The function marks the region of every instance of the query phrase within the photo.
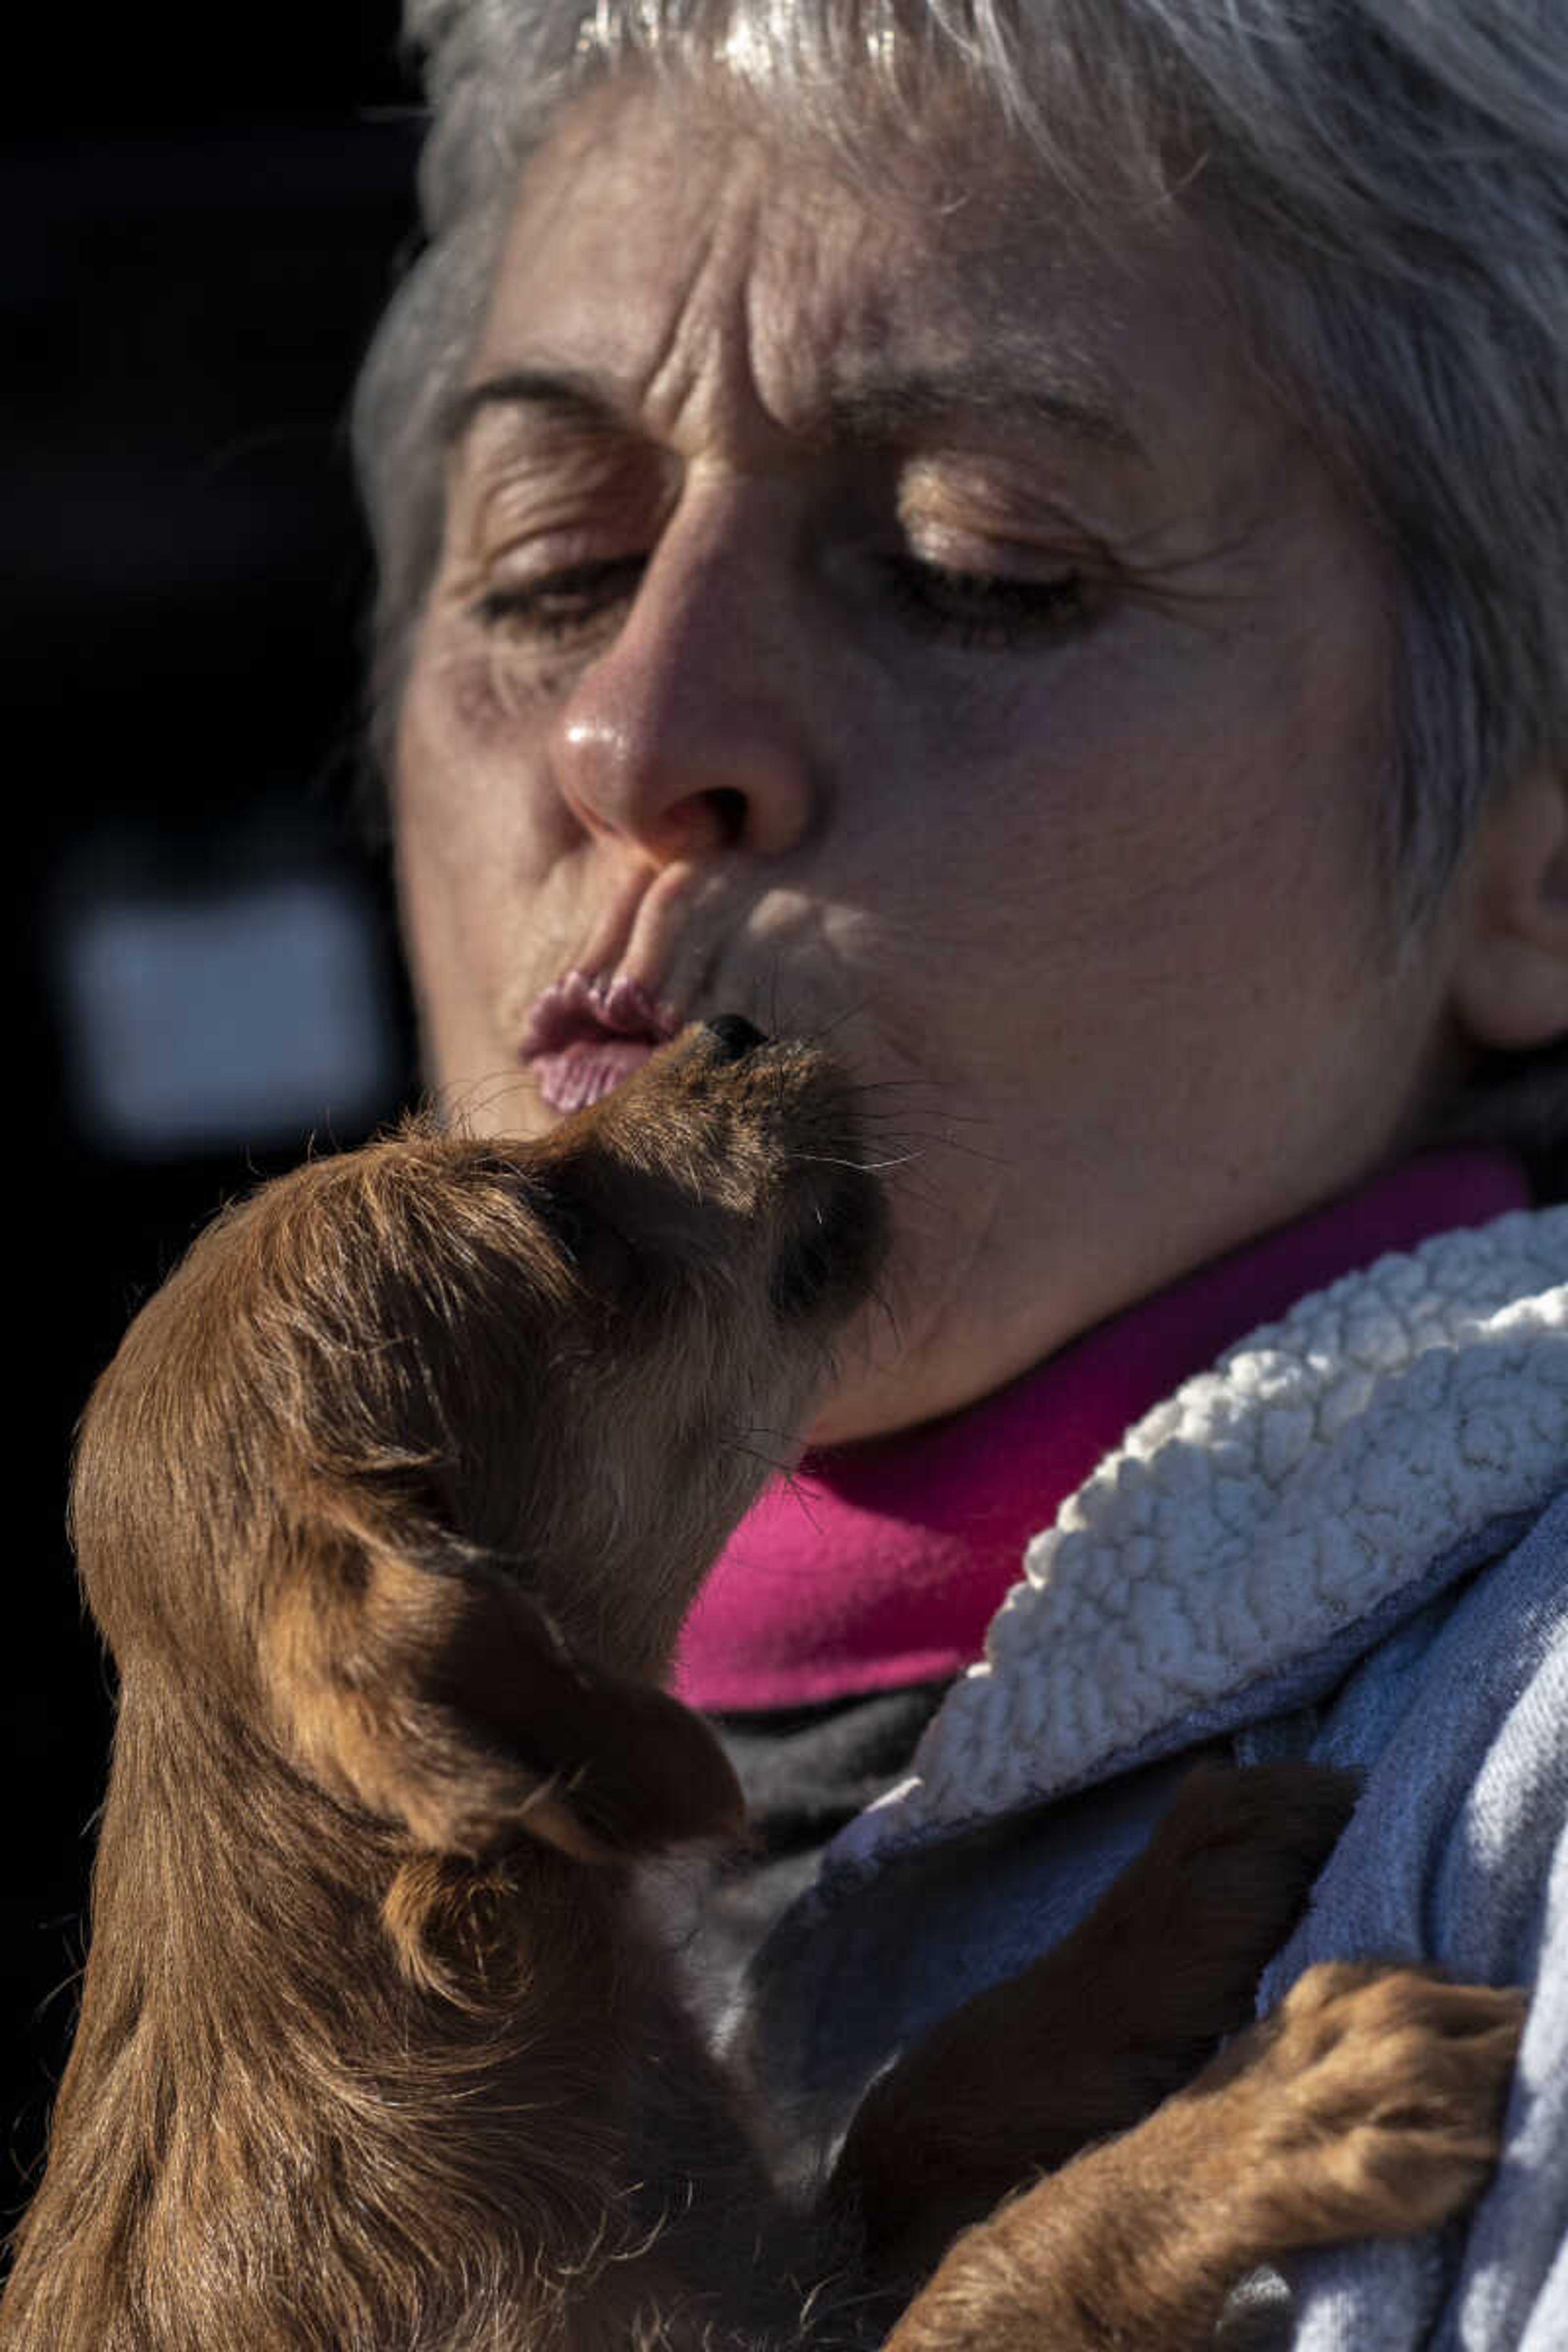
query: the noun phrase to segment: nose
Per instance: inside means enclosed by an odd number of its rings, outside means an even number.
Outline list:
[[[720,1058],[726,1062],[739,1061],[768,1042],[763,1033],[743,1016],[726,1013],[709,1020],[705,1024],[706,1036]]]
[[[821,725],[808,689],[812,665],[808,601],[795,579],[781,519],[765,514],[766,487],[742,487],[712,511],[671,517],[651,556],[618,631],[579,676],[553,729],[552,764],[557,787],[585,829],[631,842],[659,865],[736,849],[775,857],[797,845],[816,822],[822,778],[812,748]]]

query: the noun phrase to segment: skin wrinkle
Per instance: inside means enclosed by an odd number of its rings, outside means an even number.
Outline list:
[[[885,375],[862,366],[827,392],[812,416],[781,422],[800,445],[829,451],[847,442],[861,442],[876,448],[925,425],[962,424],[967,415],[1028,421],[1141,462],[1145,457],[1130,425],[1091,394],[1071,389],[1072,378],[1063,376],[1063,389],[1054,391],[1040,380],[1051,364],[1048,352],[1026,352],[1008,362],[1006,340],[1001,336],[981,360]],[[623,420],[635,431],[638,403],[635,387],[598,386],[544,357],[521,360],[464,389],[442,434],[449,450],[458,452],[484,431],[505,433],[510,412],[533,409],[593,433],[608,432]]]
[[[647,108],[636,88],[608,91],[563,124],[526,172],[472,382],[546,369],[574,394],[480,415],[454,459],[447,549],[418,641],[402,724],[397,798],[400,881],[430,1065],[441,1082],[497,1077],[493,1117],[535,1132],[551,1122],[516,1056],[531,1003],[569,965],[631,976],[688,1012],[737,1011],[833,1031],[861,1079],[910,1104],[887,1294],[900,1348],[867,1330],[818,1438],[897,1427],[966,1401],[1199,1260],[1353,1183],[1403,1144],[1447,1032],[1448,918],[1396,969],[1373,872],[1373,818],[1388,755],[1388,588],[1381,550],[1346,510],[1293,423],[1263,404],[1214,267],[1173,220],[1114,257],[1074,247],[998,173],[953,216],[869,199],[756,134]],[[1072,395],[1128,424],[1140,444],[1022,414],[1011,394],[1039,356],[1046,402]],[[527,603],[489,638],[472,614],[488,583],[542,583],[566,625],[538,625]],[[1010,583],[1079,582],[1061,615],[982,601],[962,583],[994,573]],[[952,410],[930,389],[976,382],[1000,350],[1006,390]],[[921,606],[900,604],[911,563]]]

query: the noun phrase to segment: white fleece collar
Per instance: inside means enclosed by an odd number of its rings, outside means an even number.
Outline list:
[[[889,1849],[1075,1786],[1199,1709],[1300,1661],[1424,1575],[1444,1553],[1500,1516],[1538,1507],[1568,1481],[1568,1208],[1510,1214],[1476,1231],[1448,1233],[1301,1300],[1282,1321],[1258,1329],[1141,1421],[1026,1550],[1023,1574],[992,1623],[985,1656],[952,1691],[916,1752],[911,1775],[836,1841],[835,1858],[857,1868]]]

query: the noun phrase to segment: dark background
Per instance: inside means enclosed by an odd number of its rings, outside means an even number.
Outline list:
[[[0,482],[12,1005],[11,1426],[21,1525],[13,1533],[0,1708],[9,1828],[0,1895],[5,2220],[24,2201],[73,2014],[92,1814],[101,1794],[109,1719],[108,1671],[79,1612],[62,1525],[70,1428],[131,1311],[220,1200],[298,1157],[310,1138],[352,1143],[405,1097],[412,1062],[383,871],[359,846],[348,809],[358,757],[360,647],[369,567],[347,467],[344,419],[352,375],[413,233],[414,91],[397,62],[392,0],[277,0],[264,10],[70,11],[51,54],[8,61],[9,130],[0,170]]]

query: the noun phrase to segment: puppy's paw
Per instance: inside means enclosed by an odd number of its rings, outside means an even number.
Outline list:
[[[1430,1971],[1324,1963],[1306,1972],[1274,2017],[1240,2040],[1193,2090],[1197,2097],[1218,2078],[1246,2074],[1249,2123],[1237,2173],[1265,2216],[1260,2231],[1272,2244],[1304,2245],[1361,2236],[1399,2234],[1436,2226],[1479,2194],[1498,2157],[1502,2118],[1527,2003],[1521,1991],[1456,1984]]]
[[[335,1796],[403,1829],[428,1853],[482,1861],[531,1836],[590,1863],[626,1859],[741,1829],[744,1811],[736,1781],[718,1742],[699,1717],[659,1690],[615,1675],[574,1653],[542,1612],[502,1576],[463,1568],[437,1571],[374,1545],[343,1538],[312,1545],[310,1559],[273,1594],[262,1625],[263,1660],[277,1726],[293,1759]]]

